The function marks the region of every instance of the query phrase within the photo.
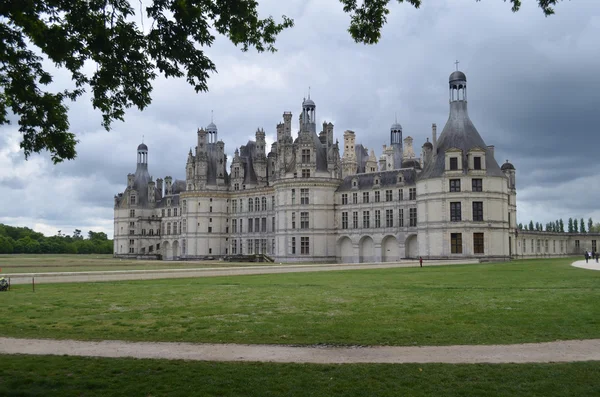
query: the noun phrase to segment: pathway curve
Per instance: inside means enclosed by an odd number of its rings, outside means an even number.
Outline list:
[[[600,263],[596,262],[594,258],[594,260],[590,259],[586,264],[586,261],[584,260],[577,261],[572,263],[572,266],[591,270],[600,270]]]
[[[303,347],[280,345],[201,344],[160,342],[90,341],[0,338],[0,354],[59,355],[100,357],[118,357],[207,361],[269,362],[286,363],[340,364],[353,363],[534,363],[557,362],[600,361],[600,339],[579,340],[507,345],[471,345],[408,347],[390,346],[356,347]]]

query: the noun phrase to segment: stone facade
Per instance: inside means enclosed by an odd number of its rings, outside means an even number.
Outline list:
[[[283,121],[276,126],[276,140],[267,154],[264,129],[256,130],[255,139],[236,149],[228,173],[223,141],[218,140],[218,129],[212,121],[205,129],[198,129],[195,150],[190,150],[185,167],[185,180],[174,180],[170,176],[154,181],[148,172],[148,146],[139,144],[136,173],[128,175],[126,191],[115,196],[114,254],[121,257],[154,257],[166,259],[199,259],[265,253],[278,262],[366,262],[395,261],[405,258],[457,258],[507,259],[515,255],[523,255],[524,236],[517,237],[515,168],[508,162],[500,167],[494,157],[494,147],[486,145],[468,117],[466,95],[466,76],[459,71],[450,75],[450,111],[448,120],[438,140],[436,125],[432,126],[431,142],[427,138],[417,158],[411,137],[402,138],[402,126],[396,122],[390,127],[390,145],[384,145],[380,159],[356,140],[355,131],[344,131],[342,146],[333,137],[334,125],[325,121],[317,134],[315,102],[310,98],[303,100],[296,139],[292,137],[292,112],[283,112]]]

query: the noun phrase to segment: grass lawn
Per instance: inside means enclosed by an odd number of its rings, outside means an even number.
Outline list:
[[[385,364],[357,365],[317,365],[250,363],[214,363],[158,360],[111,359],[44,356],[18,356],[0,356],[0,395],[5,396],[196,396],[375,396],[566,396],[591,396],[600,394],[598,379],[600,375],[600,362],[554,364],[451,365],[447,364],[389,365]]]
[[[122,340],[296,344],[373,345],[413,345],[502,344],[590,338],[600,338],[600,272],[570,267],[571,258],[518,261],[509,263],[364,270],[166,280],[38,285],[34,293],[28,285],[15,286],[9,293],[0,293],[0,332],[1,336],[93,340],[118,339]]]
[[[274,265],[275,263],[226,262],[217,260],[211,261],[165,261],[125,259],[115,258],[111,255],[100,255],[96,254],[86,255],[74,255],[56,254],[40,255],[17,254],[13,255],[0,255],[0,276],[6,276],[17,273],[75,272],[90,271],[139,270],[174,269],[206,268],[213,267],[237,267],[263,265]]]

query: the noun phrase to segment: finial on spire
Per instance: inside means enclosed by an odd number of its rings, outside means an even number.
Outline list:
[[[310,85],[308,88],[308,99],[310,99]]]
[[[455,63],[456,67],[456,71],[458,71],[458,66],[459,62],[457,59]]]
[[[142,137],[142,143],[144,143],[144,134]]]
[[[213,123],[214,113],[213,112],[215,111],[211,110],[211,123]]]

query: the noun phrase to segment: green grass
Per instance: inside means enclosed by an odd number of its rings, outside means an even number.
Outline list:
[[[125,259],[115,258],[111,255],[75,255],[55,254],[41,255],[18,254],[14,255],[0,255],[0,276],[6,276],[17,273],[75,272],[94,271],[137,270],[178,269],[225,267],[240,267],[262,265],[275,265],[275,263],[226,262],[216,260],[212,261],[165,261]]]
[[[294,344],[375,345],[415,345],[502,344],[592,338],[600,338],[600,272],[570,267],[571,259],[524,260],[510,263],[386,269],[145,281],[38,285],[34,293],[29,285],[14,286],[12,291],[0,294],[0,332],[1,336],[92,340],[118,339],[123,340]]]
[[[599,394],[600,362],[548,364],[456,365],[440,364],[392,365],[377,364],[316,365],[257,363],[215,363],[179,361],[33,356],[18,356],[0,356],[0,395],[9,396],[197,396],[402,396],[591,396]]]

